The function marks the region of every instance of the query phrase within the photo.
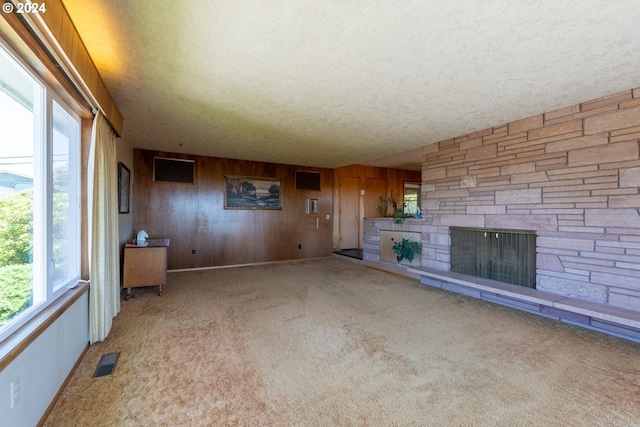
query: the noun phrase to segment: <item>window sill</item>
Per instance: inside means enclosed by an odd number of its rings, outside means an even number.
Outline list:
[[[49,327],[74,303],[89,290],[89,283],[81,283],[74,288],[70,289],[18,330],[0,343],[0,371],[4,370],[13,361],[37,338]]]

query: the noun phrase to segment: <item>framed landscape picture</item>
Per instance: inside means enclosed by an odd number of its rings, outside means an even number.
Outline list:
[[[225,188],[225,209],[282,209],[281,188],[281,180],[276,178],[270,178],[239,176],[225,176],[226,183]]]

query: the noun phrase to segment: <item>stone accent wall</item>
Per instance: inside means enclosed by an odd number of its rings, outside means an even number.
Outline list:
[[[380,231],[387,231],[416,232],[421,233],[421,242],[423,248],[426,243],[425,239],[428,235],[423,220],[406,219],[402,224],[395,224],[392,218],[364,218],[363,249],[363,260],[375,263],[381,262],[380,255]]]
[[[640,92],[639,88],[429,145],[426,159],[423,164],[422,209],[424,215],[422,265],[445,270],[450,268],[449,226],[531,229],[537,231],[537,289],[561,295],[640,311]]]

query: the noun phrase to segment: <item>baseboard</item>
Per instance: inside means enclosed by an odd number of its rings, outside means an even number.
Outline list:
[[[322,257],[302,258],[298,259],[286,260],[272,261],[260,262],[241,264],[221,265],[217,266],[199,267],[178,269],[171,269],[167,270],[167,273],[180,272],[210,270],[218,269],[237,268],[266,265],[289,263],[312,260],[317,259],[326,259],[332,256],[324,256]]]

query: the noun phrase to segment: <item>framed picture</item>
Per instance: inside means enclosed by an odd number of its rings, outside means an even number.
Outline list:
[[[130,171],[122,162],[118,162],[118,210],[120,214],[129,214],[130,198]]]
[[[225,192],[225,209],[282,209],[281,186],[281,180],[276,178],[249,177],[243,176],[225,176],[226,181]]]

